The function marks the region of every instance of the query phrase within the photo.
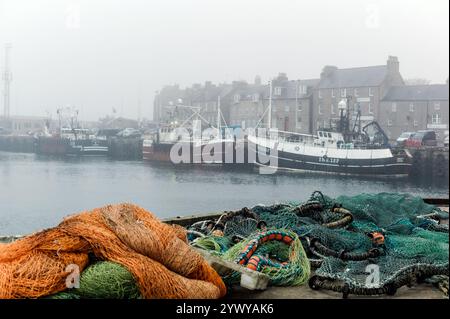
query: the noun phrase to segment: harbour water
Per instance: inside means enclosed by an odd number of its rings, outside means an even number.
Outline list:
[[[398,192],[411,194],[424,197],[449,197],[449,181],[416,181],[408,179],[365,179],[354,177],[349,177],[297,174],[260,175],[256,172],[193,168],[189,169],[154,165],[140,161],[113,161],[106,158],[80,158],[60,159],[37,156],[39,155],[0,152],[0,235],[25,234],[56,225],[66,215],[112,203],[131,202],[140,205],[161,217],[165,217],[236,209],[261,203],[270,204],[274,202],[307,199],[313,191],[318,190],[333,197],[341,195],[352,195],[361,193]]]

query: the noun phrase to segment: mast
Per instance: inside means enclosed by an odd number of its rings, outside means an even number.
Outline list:
[[[217,107],[217,127],[219,131],[219,135],[220,134],[221,124],[221,120],[220,113],[221,115],[220,106],[220,101],[221,103],[220,95],[218,96]]]
[[[12,80],[12,74],[10,70],[9,63],[9,52],[12,46],[10,43],[6,43],[4,48],[5,48],[5,63],[3,75],[4,87],[3,98],[4,110],[3,114],[5,118],[9,118],[10,114],[10,84]]]
[[[272,105],[272,81],[269,81],[269,100],[268,113],[269,111],[268,118],[268,127],[269,131],[270,131],[272,124]]]

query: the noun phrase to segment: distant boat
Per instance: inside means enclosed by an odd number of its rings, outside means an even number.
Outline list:
[[[59,136],[44,136],[38,137],[36,148],[38,154],[45,155],[72,156],[104,156],[108,155],[108,150],[107,141],[103,139],[97,139],[96,136],[86,129],[81,129],[61,128]]]
[[[196,138],[191,135],[185,135],[186,131],[180,127],[164,126],[150,136],[143,139],[143,159],[148,161],[163,162],[172,162],[170,153],[177,144],[179,149],[185,150],[189,150],[189,155],[184,163],[189,164],[210,164],[208,165],[224,164],[226,160],[225,153],[225,149],[233,150],[235,141],[232,137],[222,137],[220,133],[214,134],[206,138]]]
[[[201,138],[193,135],[192,128],[186,125],[192,124],[194,119],[199,120],[201,117],[199,107],[177,105],[178,108],[185,108],[191,110],[193,113],[187,120],[180,124],[175,119],[169,124],[161,125],[158,130],[148,137],[143,139],[143,160],[161,162],[173,162],[170,154],[174,147],[178,146],[182,149],[189,150],[188,158],[185,154],[183,163],[188,164],[217,165],[221,165],[227,163],[225,161],[234,162],[234,155],[230,152],[234,152],[236,142],[233,136],[228,136],[226,130],[221,126],[222,116],[220,108],[220,97],[218,97],[217,120],[215,127],[210,126],[209,131],[203,132]],[[227,158],[225,154],[227,149],[233,157],[231,159]]]

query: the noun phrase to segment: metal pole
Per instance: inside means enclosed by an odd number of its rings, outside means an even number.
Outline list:
[[[5,62],[3,78],[4,84],[4,102],[4,116],[5,118],[9,118],[10,114],[10,83],[12,79],[11,70],[10,72],[9,65],[9,52],[12,47],[11,43],[7,43],[6,45],[5,43]]]
[[[272,90],[272,81],[269,81],[269,101],[268,112],[269,110],[268,119],[268,127],[269,131],[270,131],[272,124]]]
[[[217,107],[217,127],[219,131],[219,135],[220,133],[221,124],[220,111],[220,104],[221,100],[220,99],[220,95],[218,96]]]

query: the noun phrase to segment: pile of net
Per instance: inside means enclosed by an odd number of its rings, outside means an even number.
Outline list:
[[[341,196],[334,199],[315,191],[307,201],[275,204],[270,206],[260,205],[234,212],[226,212],[216,221],[209,221],[195,224],[190,227],[189,234],[192,245],[207,250],[227,260],[235,260],[247,244],[260,234],[271,230],[278,231],[292,232],[301,240],[299,247],[307,253],[303,256],[301,252],[297,254],[302,260],[294,264],[298,271],[282,273],[280,281],[280,273],[274,276],[272,263],[266,262],[257,270],[270,274],[273,284],[286,285],[296,285],[305,282],[303,275],[309,272],[304,259],[315,269],[314,275],[309,279],[309,286],[314,289],[329,289],[347,294],[371,295],[394,294],[399,287],[425,281],[440,282],[435,286],[448,287],[449,261],[449,244],[448,225],[441,222],[449,217],[447,213],[432,205],[426,204],[421,198],[403,194],[362,194],[355,196]],[[293,248],[280,246],[269,249],[263,256],[275,262],[286,262],[286,250]],[[277,267],[279,272],[284,268]]]
[[[36,298],[48,296],[56,298],[141,298],[220,298],[226,294],[226,288],[221,278],[196,251],[188,245],[185,229],[161,223],[152,213],[129,203],[109,206],[70,216],[57,226],[23,238],[12,243],[0,244],[0,298]],[[75,280],[76,274],[81,274],[79,288],[67,289]]]

